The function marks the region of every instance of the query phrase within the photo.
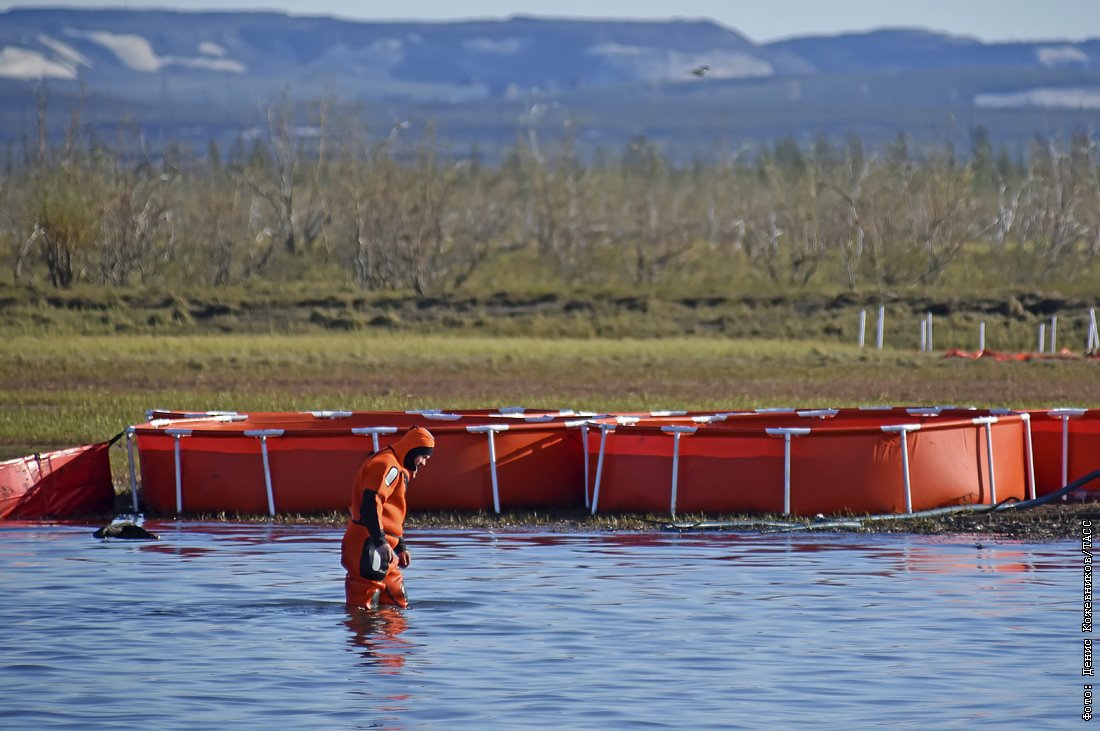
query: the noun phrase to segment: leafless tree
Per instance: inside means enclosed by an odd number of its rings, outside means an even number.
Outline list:
[[[99,282],[111,285],[127,285],[132,276],[143,268],[148,257],[153,255],[154,243],[163,232],[168,216],[174,178],[168,173],[160,173],[146,164],[125,172],[114,168],[105,182],[102,219],[99,229],[97,273]]]

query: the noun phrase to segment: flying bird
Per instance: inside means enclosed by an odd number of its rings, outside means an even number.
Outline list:
[[[691,73],[697,77],[701,77],[705,75],[709,70],[709,65],[701,65],[691,70]]]

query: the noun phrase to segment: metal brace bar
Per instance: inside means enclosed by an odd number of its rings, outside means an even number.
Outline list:
[[[994,505],[997,503],[996,490],[995,471],[992,438],[991,428],[993,424],[998,422],[998,417],[994,416],[973,418],[973,423],[985,426],[986,450],[989,474],[990,490],[990,505]]]
[[[766,433],[771,436],[783,436],[784,442],[784,515],[790,515],[791,506],[790,483],[791,467],[791,437],[809,434],[811,430],[808,428],[798,428],[788,427],[786,428],[770,428],[766,429]]]
[[[1058,408],[1050,411],[1049,415],[1054,418],[1058,418],[1062,420],[1062,481],[1061,486],[1064,487],[1068,484],[1068,454],[1069,440],[1068,423],[1069,419],[1081,416],[1086,413],[1087,409],[1075,408]]]
[[[672,476],[670,498],[670,514],[674,519],[676,515],[676,507],[678,492],[678,468],[680,439],[683,434],[695,434],[697,427],[677,426],[663,426],[661,431],[673,434],[674,440],[672,467]]]
[[[165,429],[164,433],[174,437],[174,448],[176,499],[176,511],[177,515],[182,513],[182,484],[181,461],[181,450],[180,439],[186,436],[190,436],[193,431],[189,429]]]
[[[135,430],[133,426],[129,426],[126,431],[129,473],[132,499],[133,512],[136,516],[139,512],[138,493],[134,462],[133,442]]]
[[[501,513],[495,444],[494,436],[497,431],[502,431],[506,430],[510,427],[505,424],[493,424],[491,425],[468,426],[467,430],[472,433],[486,433],[488,436],[488,444],[490,463],[490,471],[494,509],[497,514]]]
[[[591,504],[591,514],[595,515],[597,511],[603,466],[605,454],[605,448],[608,433],[615,430],[615,425],[607,424],[599,424],[601,434],[600,441],[595,479]]]
[[[906,513],[912,513],[911,475],[909,461],[907,439],[908,432],[920,430],[921,424],[904,424],[902,425],[885,425],[881,427],[882,431],[886,433],[896,433],[900,434],[900,443],[902,458],[903,473],[904,495],[906,509]]]
[[[379,434],[391,434],[396,433],[398,427],[384,426],[378,427],[366,427],[352,428],[352,433],[356,435],[369,435],[372,437],[373,451],[378,452],[380,447],[379,440]]]

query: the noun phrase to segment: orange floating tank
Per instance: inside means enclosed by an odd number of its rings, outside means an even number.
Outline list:
[[[1035,472],[1037,491],[1041,495],[1053,492],[1100,467],[1100,410],[1079,408],[1056,408],[1031,412],[1035,459]],[[1085,489],[1096,490],[1100,488],[1094,483]]]
[[[438,440],[435,456],[408,493],[410,510],[500,510],[514,508],[587,508],[593,512],[839,514],[901,513],[966,504],[988,504],[1035,495],[1029,413],[924,407],[706,413],[669,412],[594,416],[571,412],[508,410],[394,412],[220,413],[152,412],[149,423],[130,428],[140,455],[143,500],[148,508],[163,513],[239,512],[247,514],[346,511],[352,478],[366,455],[415,423],[430,428]]]
[[[399,433],[417,424],[430,428],[438,441],[431,465],[419,476],[407,495],[410,510],[531,508],[579,504],[583,497],[582,460],[579,432],[565,428],[579,419],[560,413],[500,412],[447,413],[429,412],[329,412],[196,415],[183,412],[153,412],[154,420],[132,429],[140,456],[143,501],[152,510],[168,513],[236,512],[245,514],[306,513],[347,510],[354,474],[370,452],[385,446]]]
[[[1030,474],[1025,415],[1008,412],[996,414],[968,410],[914,409],[866,410],[852,409],[769,412],[672,419],[638,419],[627,417],[606,420],[588,439],[589,467],[595,478],[589,491],[593,511],[772,513],[793,515],[902,513],[965,504],[984,504],[1029,497]]]

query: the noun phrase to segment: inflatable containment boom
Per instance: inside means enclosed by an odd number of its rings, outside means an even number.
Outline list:
[[[412,425],[428,426],[437,439],[436,453],[407,496],[410,511],[582,508],[592,512],[693,513],[760,513],[802,516],[907,513],[960,505],[989,505],[1047,494],[1100,466],[1100,411],[1065,409],[1026,411],[941,407],[873,407],[869,408],[596,414],[562,410],[501,409],[476,411],[233,413],[150,412],[148,422],[128,429],[133,490],[150,510],[168,514],[232,511],[243,514],[306,513],[347,510],[353,475],[369,453],[384,448]]]

